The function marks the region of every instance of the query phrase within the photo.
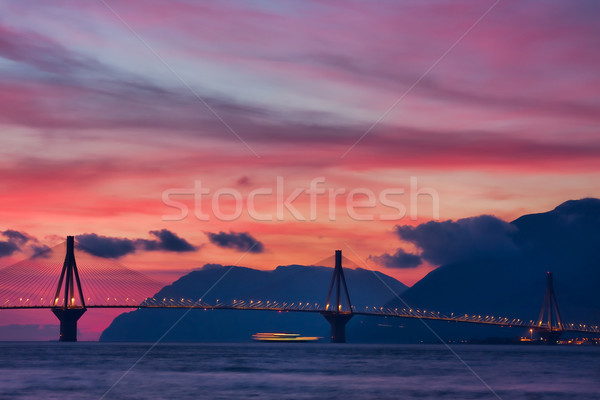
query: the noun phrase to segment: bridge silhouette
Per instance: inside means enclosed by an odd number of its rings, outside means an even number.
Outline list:
[[[107,267],[99,264],[87,269],[81,275],[75,259],[75,241],[73,236],[67,236],[66,253],[55,292],[48,282],[48,277],[54,277],[60,266],[55,263],[37,263],[44,268],[35,268],[28,262],[19,263],[4,269],[0,289],[0,309],[50,309],[60,322],[59,341],[77,341],[77,323],[87,310],[97,308],[114,309],[118,308],[231,310],[318,313],[329,322],[331,329],[331,342],[342,343],[346,341],[346,325],[353,316],[369,316],[429,320],[528,329],[534,330],[548,343],[554,343],[564,333],[571,332],[587,334],[600,334],[600,326],[577,323],[567,323],[562,319],[554,291],[552,274],[548,271],[546,290],[538,320],[523,320],[516,318],[486,315],[448,314],[406,306],[402,308],[381,306],[356,307],[352,304],[343,270],[341,250],[335,250],[335,264],[325,303],[272,301],[264,300],[238,300],[208,303],[200,299],[180,298],[182,299],[144,297],[141,287],[146,286],[146,291],[157,285],[142,274],[124,267],[111,265]],[[122,291],[127,288],[118,280],[126,277],[137,285],[129,296],[121,299],[106,297],[102,289],[106,289],[107,281],[116,282]],[[97,287],[93,297],[84,296],[86,279],[95,282]],[[46,254],[41,253],[32,257],[43,261]],[[23,290],[22,286],[35,287],[32,291]],[[22,292],[31,294],[23,298]],[[55,296],[47,295],[53,291]]]

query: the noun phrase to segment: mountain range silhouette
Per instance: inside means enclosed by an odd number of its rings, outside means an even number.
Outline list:
[[[359,268],[344,268],[352,301],[357,308],[367,306],[409,306],[449,313],[465,313],[516,317],[526,320],[537,318],[543,299],[547,270],[554,274],[555,289],[563,319],[568,322],[600,322],[600,297],[597,293],[600,282],[600,199],[587,198],[565,202],[549,212],[525,215],[511,222],[498,241],[499,232],[493,232],[494,241],[486,242],[486,252],[463,252],[466,257],[438,267],[410,288],[388,275]],[[164,337],[165,341],[248,341],[253,333],[261,331],[288,331],[328,338],[329,326],[320,314],[282,313],[250,311],[213,311],[193,310]],[[223,302],[239,299],[258,299],[278,301],[303,301],[324,303],[332,272],[332,268],[313,266],[289,265],[266,271],[235,266],[203,300],[212,303],[218,299]],[[522,332],[508,329],[430,322],[425,326],[421,321],[355,316],[347,325],[347,340],[361,342],[404,342],[437,341],[436,334],[446,340],[495,336],[519,336]],[[185,312],[181,310],[158,310],[141,309],[118,316],[102,334],[100,341],[155,341]],[[199,298],[229,267],[208,263],[202,269],[191,272],[157,293],[156,298]],[[399,297],[386,288],[379,278],[385,281]]]

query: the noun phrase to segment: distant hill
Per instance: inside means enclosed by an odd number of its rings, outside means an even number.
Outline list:
[[[261,300],[295,302],[325,302],[333,270],[326,267],[291,265],[278,267],[274,270],[266,271],[234,266],[209,293],[202,300],[213,304],[217,299],[225,304],[234,300]],[[329,325],[320,314],[262,312],[254,311],[213,311],[193,310],[164,338],[168,341],[248,341],[253,333],[264,331],[290,331],[314,336],[329,337]],[[176,310],[156,310],[141,309],[118,316],[101,335],[100,341],[155,341],[186,311]],[[398,293],[404,292],[408,287],[388,275],[359,268],[355,269],[344,268],[345,274],[353,306],[382,306],[393,298],[393,293],[382,283],[380,279]],[[220,279],[229,267],[215,264],[207,264],[202,269],[191,272],[158,292],[154,298],[184,298],[197,299],[203,296],[211,286]]]
[[[515,316],[524,319],[537,319],[542,302],[545,288],[546,270],[553,273],[557,299],[564,320],[600,322],[600,297],[598,293],[600,286],[600,199],[588,199],[568,201],[548,212],[523,216],[510,223],[516,228],[510,237],[518,250],[501,258],[495,257],[479,258],[441,266],[430,273],[402,295],[405,301],[414,306],[446,312],[488,314]],[[402,304],[395,299],[390,305]]]

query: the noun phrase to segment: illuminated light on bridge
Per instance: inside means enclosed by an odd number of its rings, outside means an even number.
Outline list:
[[[6,299],[0,309],[29,309],[42,308],[51,309],[61,321],[61,340],[76,340],[76,321],[89,308],[160,308],[218,310],[255,310],[260,311],[321,313],[331,325],[331,341],[336,342],[345,342],[345,325],[355,315],[405,318],[503,326],[531,329],[537,332],[549,342],[554,342],[562,332],[574,332],[600,334],[599,326],[580,323],[565,323],[561,318],[552,285],[552,275],[548,273],[546,293],[540,316],[536,321],[525,321],[515,318],[450,313],[449,317],[436,311],[407,308],[390,308],[382,306],[364,306],[364,311],[358,311],[351,303],[343,272],[341,250],[335,252],[335,265],[325,305],[303,301],[296,303],[259,300],[234,300],[230,303],[216,299],[215,304],[203,303],[202,298],[197,300],[183,298],[179,300],[163,297],[161,302],[147,293],[155,292],[163,286],[139,273],[122,266],[106,265],[107,261],[92,257],[92,262],[85,262],[78,266],[75,262],[73,237],[68,237],[65,261],[55,296],[48,296],[46,292],[56,285],[55,275],[48,265],[57,266],[56,259],[29,259],[0,270],[0,298]],[[79,268],[87,290],[92,294],[84,298],[79,278]],[[118,290],[128,290],[130,294],[121,305],[117,299],[121,298]],[[18,287],[18,282],[37,281],[37,286]],[[63,283],[67,290],[61,298],[60,290]],[[105,299],[106,303],[95,303],[92,299]],[[40,298],[40,304],[30,300]],[[144,298],[140,304],[134,298]],[[48,304],[44,304],[44,299],[49,299]],[[115,287],[110,285],[116,281]]]

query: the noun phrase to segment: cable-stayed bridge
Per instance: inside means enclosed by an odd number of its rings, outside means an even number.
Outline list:
[[[345,325],[354,315],[415,319],[522,328],[535,330],[550,343],[555,342],[562,333],[569,332],[588,334],[600,334],[600,326],[583,323],[568,323],[562,319],[553,289],[552,275],[548,272],[546,292],[538,320],[522,320],[518,318],[503,316],[460,314],[444,314],[435,311],[409,307],[353,306],[344,275],[341,250],[336,251],[333,272],[325,302],[287,302],[262,299],[222,301],[209,302],[203,299],[155,297],[149,297],[160,288],[160,284],[140,273],[113,262],[94,257],[78,267],[75,257],[75,249],[79,246],[70,235],[66,243],[46,252],[40,253],[29,259],[0,270],[0,309],[50,309],[60,321],[60,341],[77,341],[77,322],[88,309],[100,308],[115,309],[119,308],[233,310],[318,313],[324,316],[331,325],[331,342],[345,342]],[[65,255],[62,264],[56,257],[62,251]]]

